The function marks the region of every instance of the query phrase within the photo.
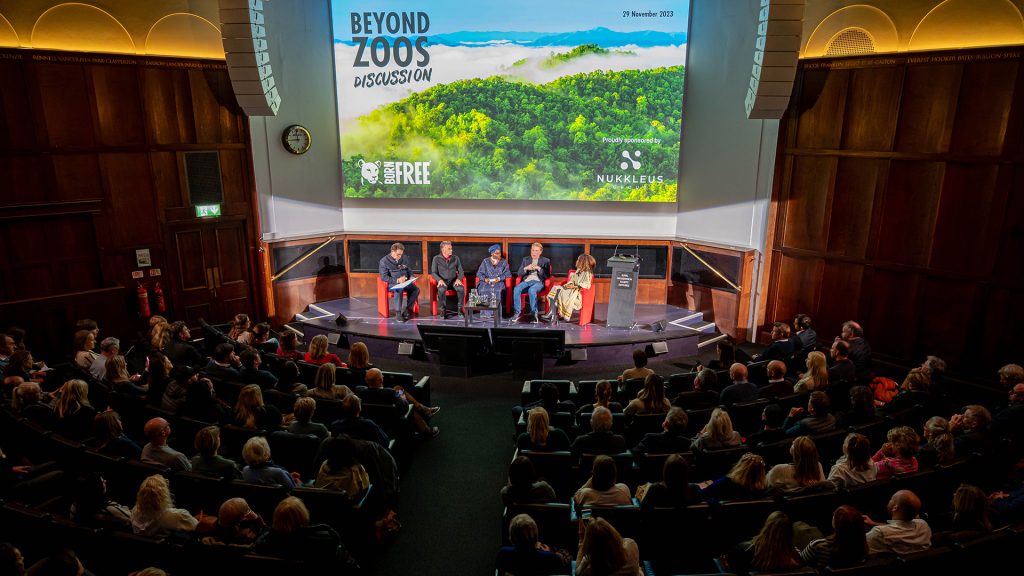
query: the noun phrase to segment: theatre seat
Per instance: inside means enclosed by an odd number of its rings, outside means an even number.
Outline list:
[[[431,313],[436,316],[438,314],[437,303],[437,281],[431,276],[429,276],[429,294],[431,305]],[[466,285],[465,278],[463,278],[463,300],[462,305],[464,306],[466,302],[469,290]],[[446,290],[446,296],[457,296],[457,291],[450,288]]]
[[[549,312],[546,298],[553,284],[552,277],[549,276],[544,282],[544,286],[538,294],[538,312],[545,314]],[[528,310],[528,300],[529,296],[527,292],[524,292],[521,296],[521,310]],[[515,285],[519,285],[523,277],[515,276]],[[512,292],[509,290],[510,300],[511,301]],[[552,270],[552,275],[555,273]]]
[[[579,325],[582,326],[592,322],[595,308],[595,302],[596,292],[594,284],[592,279],[591,287],[586,289],[581,289],[582,305],[579,316]],[[576,269],[570,269],[567,274],[571,277]]]
[[[378,313],[382,316],[387,317],[391,316],[390,305],[390,295],[387,282],[378,278],[377,283],[377,307]],[[419,315],[419,310],[418,301],[413,304],[413,311],[414,315]]]

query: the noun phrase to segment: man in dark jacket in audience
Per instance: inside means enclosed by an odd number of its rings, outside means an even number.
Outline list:
[[[164,354],[171,360],[174,365],[186,365],[194,369],[201,369],[207,361],[197,348],[190,344],[191,336],[190,332],[185,322],[181,321],[177,321],[171,325],[170,329],[171,335],[171,339],[164,350]]]
[[[248,384],[257,384],[263,390],[271,389],[276,387],[278,379],[272,372],[261,369],[262,360],[258,351],[253,348],[247,348],[240,356],[240,362],[242,366],[238,376],[238,381]]]
[[[222,343],[217,345],[209,362],[201,371],[208,376],[225,381],[237,381],[239,377],[239,368],[241,365],[239,357],[235,354],[234,345],[229,343]]]
[[[699,369],[694,378],[692,386],[694,390],[680,392],[671,403],[687,410],[695,410],[714,407],[719,405],[720,401],[719,393],[714,389],[717,385],[717,374],[709,368],[703,367],[698,367]]]
[[[872,365],[872,353],[871,346],[865,338],[862,327],[856,322],[851,320],[843,324],[840,338],[850,345],[849,357],[856,369],[857,383],[866,385],[871,380],[873,372]]]
[[[662,425],[663,432],[657,433],[647,433],[635,447],[630,450],[635,454],[648,453],[657,454],[680,453],[689,451],[692,439],[686,435],[688,423],[688,415],[682,408],[672,407],[666,415]]]
[[[782,360],[791,355],[794,351],[794,347],[793,343],[790,339],[790,327],[783,322],[774,322],[771,334],[772,341],[763,353],[754,357],[755,361],[770,360]]]
[[[378,424],[361,416],[362,402],[356,394],[350,394],[342,400],[342,409],[344,418],[333,422],[329,427],[333,434],[347,434],[354,439],[376,442],[387,448],[389,441],[388,436]]]
[[[786,370],[786,364],[780,360],[773,360],[767,364],[767,374],[769,379],[766,385],[759,388],[758,393],[758,398],[775,398],[781,396],[787,396],[793,394],[794,382],[785,378]]]
[[[721,403],[725,406],[731,406],[738,403],[756,400],[758,396],[758,388],[755,384],[748,382],[748,369],[744,364],[734,363],[730,368],[729,374],[733,383],[721,391]]]
[[[627,449],[626,442],[623,436],[612,432],[613,417],[611,411],[604,407],[596,406],[591,417],[592,432],[578,436],[572,446],[572,453],[577,454],[615,454],[623,452]]]

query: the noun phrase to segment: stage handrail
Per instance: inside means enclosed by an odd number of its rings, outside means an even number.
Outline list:
[[[299,258],[271,277],[271,282],[275,281],[280,277],[286,274],[295,267],[300,264],[335,240],[336,236],[331,236],[313,250]]]
[[[704,265],[716,275],[719,277],[731,287],[738,292],[742,290],[740,287],[731,281],[713,266],[688,247],[685,243],[681,243],[681,247],[691,254],[695,258]]]

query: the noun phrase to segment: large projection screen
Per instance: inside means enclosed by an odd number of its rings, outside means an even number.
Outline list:
[[[344,194],[351,198],[414,198],[676,202],[689,0],[645,2],[642,9],[602,0],[490,2],[447,0],[427,2],[385,2],[365,0],[331,0]]]

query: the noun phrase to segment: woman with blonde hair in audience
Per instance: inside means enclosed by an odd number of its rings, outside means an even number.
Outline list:
[[[592,467],[592,475],[587,481],[575,494],[573,498],[577,508],[592,506],[611,506],[628,505],[632,503],[630,490],[625,484],[617,482],[617,467],[614,459],[606,455],[595,456]]]
[[[228,336],[231,340],[237,341],[240,336],[247,331],[248,331],[251,325],[251,320],[247,314],[240,313],[235,315],[230,324],[230,328]]]
[[[339,400],[343,399],[353,392],[348,386],[335,384],[336,372],[336,366],[330,362],[320,365],[315,376],[314,387],[308,390],[308,396],[316,398],[332,400]]]
[[[91,436],[93,424],[96,415],[96,411],[89,402],[89,386],[84,380],[74,379],[66,382],[60,390],[60,394],[54,406],[54,432],[75,440],[81,441]]]
[[[671,408],[671,404],[669,400],[665,398],[664,378],[656,374],[650,374],[645,379],[643,389],[639,391],[637,397],[629,402],[622,412],[627,416],[650,414],[660,414],[665,413]]]
[[[710,504],[724,501],[749,500],[764,497],[766,489],[766,465],[764,459],[759,455],[747,452],[735,463],[727,475],[713,481],[707,481],[700,484],[702,497]]]
[[[742,442],[742,438],[739,432],[734,430],[729,414],[723,408],[714,408],[708,422],[701,431],[693,440],[691,444],[691,450],[711,450],[739,446]]]
[[[151,351],[162,351],[168,345],[172,338],[170,324],[163,316],[155,316],[150,319],[149,324],[150,328],[148,345]]]
[[[336,354],[328,351],[328,341],[325,335],[322,334],[314,336],[310,343],[308,351],[304,355],[304,361],[312,364],[321,365],[328,362],[333,364],[338,367],[346,368],[347,364],[340,359]]]
[[[887,442],[871,457],[877,472],[876,479],[886,479],[898,474],[918,471],[919,465],[915,456],[919,445],[919,438],[915,431],[910,426],[901,426],[890,429],[887,435]]]
[[[876,477],[876,470],[871,460],[870,441],[866,436],[856,433],[851,433],[846,436],[843,446],[843,455],[839,457],[831,469],[827,479],[837,483],[841,483],[843,487],[849,487],[873,481]]]
[[[129,373],[125,357],[121,355],[116,355],[108,360],[105,366],[106,373],[105,382],[111,390],[115,392],[137,396],[145,396],[147,391],[147,386],[138,384],[142,376],[133,376]]]
[[[636,542],[630,538],[623,538],[615,528],[604,518],[593,518],[588,522],[580,520],[579,533],[580,542],[576,562],[575,576],[604,576],[608,575],[625,576],[642,576],[644,573],[640,565],[639,552]]]
[[[949,429],[949,422],[945,417],[935,416],[926,421],[923,427],[922,443],[916,455],[920,467],[927,468],[932,468],[938,465],[947,465],[956,459],[954,438]]]
[[[301,499],[290,495],[280,502],[274,510],[271,529],[260,536],[256,543],[256,551],[261,554],[304,561],[308,565],[319,566],[319,569],[313,569],[310,573],[360,574],[361,570],[358,564],[344,546],[337,532],[326,524],[310,524],[310,513]]]
[[[767,518],[759,533],[751,540],[738,544],[725,557],[728,570],[743,574],[749,571],[769,572],[790,570],[799,567],[801,564],[798,550],[794,547],[793,523],[789,516],[780,511],[774,511]]]
[[[770,488],[781,490],[792,490],[806,488],[825,479],[815,443],[809,436],[801,436],[794,439],[791,445],[790,452],[793,459],[792,463],[779,464],[771,468],[767,475],[767,483]]]
[[[271,451],[267,440],[262,436],[254,436],[245,442],[242,452],[243,459],[247,465],[242,469],[242,476],[245,481],[261,484],[283,486],[289,489],[295,488],[300,482],[299,474],[295,472],[290,472],[271,461]]]
[[[236,425],[252,429],[272,431],[281,428],[282,416],[279,410],[274,406],[265,404],[262,396],[262,392],[258,385],[250,384],[243,387],[240,392],[234,408]]]
[[[199,521],[184,509],[173,508],[173,501],[168,482],[162,475],[157,474],[148,477],[141,484],[137,494],[136,504],[131,511],[131,525],[134,533],[155,538],[165,536],[173,532],[193,532]]]
[[[520,450],[527,450],[548,452],[569,450],[571,443],[566,433],[560,429],[551,427],[548,411],[539,405],[529,411],[527,419],[527,432],[520,434],[517,440],[517,445]]]
[[[77,330],[74,336],[74,347],[75,353],[73,361],[76,366],[88,371],[92,363],[99,355],[94,350],[96,343],[95,333],[90,330]]]
[[[822,352],[816,351],[810,352],[806,360],[807,371],[797,382],[794,386],[794,393],[809,392],[818,390],[823,392],[828,386],[828,369],[826,357]]]

